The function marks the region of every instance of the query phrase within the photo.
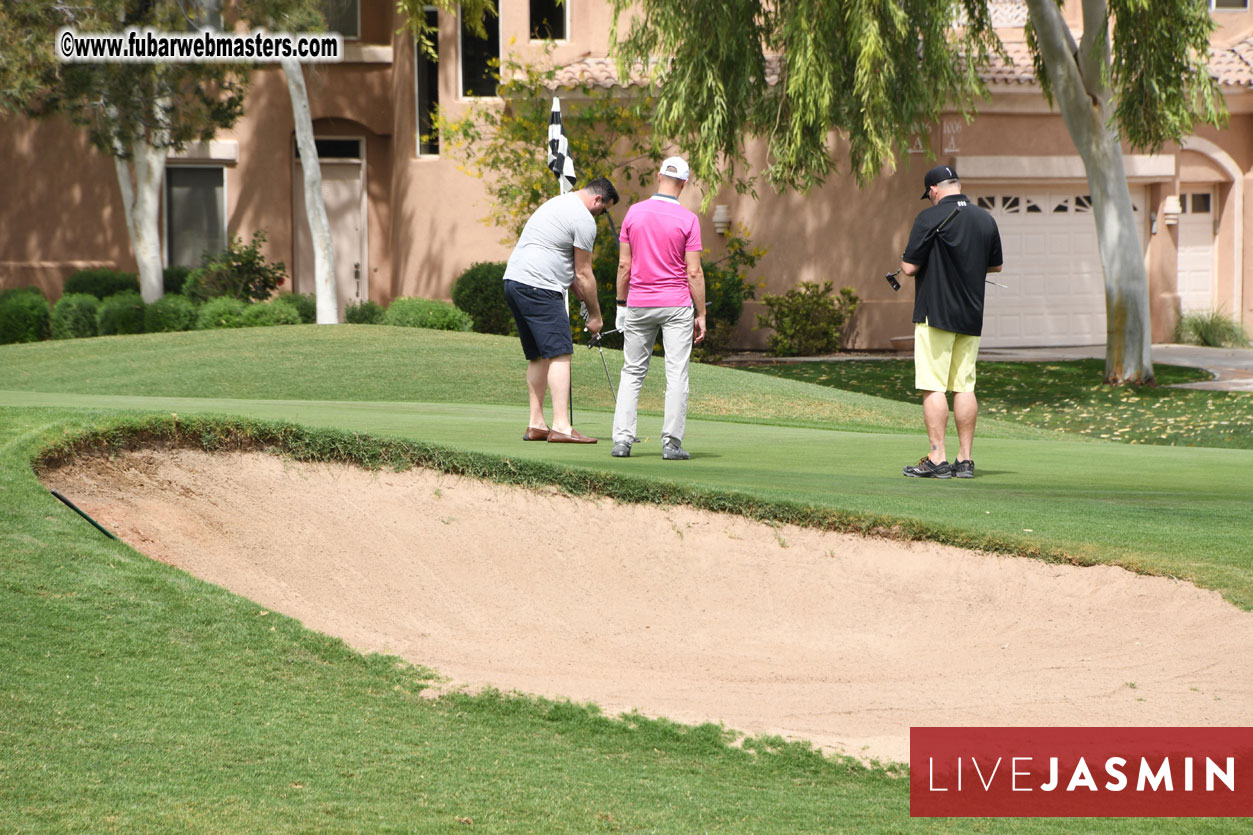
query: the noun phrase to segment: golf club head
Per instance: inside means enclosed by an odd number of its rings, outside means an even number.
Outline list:
[[[899,272],[899,269],[895,272],[885,274],[885,280],[887,281],[894,291],[900,291],[901,285],[896,277]]]

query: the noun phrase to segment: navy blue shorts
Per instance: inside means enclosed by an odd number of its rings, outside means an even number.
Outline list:
[[[505,279],[504,285],[506,300],[515,320],[525,356],[528,360],[549,359],[574,352],[568,312],[561,292],[539,288]]]

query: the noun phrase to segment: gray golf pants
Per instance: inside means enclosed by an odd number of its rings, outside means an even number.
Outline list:
[[[623,352],[624,360],[617,397],[613,431],[613,443],[632,443],[636,435],[638,399],[649,365],[653,347],[660,329],[665,356],[666,386],[662,440],[681,444],[685,429],[689,382],[688,370],[693,342],[694,310],[690,305],[685,307],[629,307],[627,313]]]

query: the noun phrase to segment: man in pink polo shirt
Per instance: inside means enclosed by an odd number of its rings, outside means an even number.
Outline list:
[[[662,457],[666,460],[685,460],[691,457],[681,446],[685,428],[688,391],[688,372],[692,345],[704,339],[706,330],[704,277],[700,258],[702,247],[699,219],[694,213],[680,205],[678,199],[689,177],[689,167],[681,157],[665,159],[658,175],[658,191],[650,199],[631,205],[621,226],[615,327],[624,334],[624,359],[614,418],[612,456],[629,458],[636,431],[638,400],[659,330],[665,355],[666,383]]]

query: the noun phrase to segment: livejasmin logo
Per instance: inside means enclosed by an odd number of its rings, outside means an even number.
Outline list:
[[[1043,816],[1087,816],[1168,817],[1191,816],[1253,816],[1253,728],[911,728],[911,815],[928,817]]]
[[[1058,757],[1049,757],[1049,781],[1036,787],[1027,784],[1035,774],[1031,769],[1019,770],[1023,763],[1031,764],[1033,757],[1011,757],[1012,769],[1009,777],[1012,791],[1056,791],[1060,785]],[[1135,791],[1156,790],[1175,791],[1170,757],[1163,758],[1155,771],[1148,758],[1141,757]],[[1205,791],[1214,791],[1216,777],[1230,791],[1235,792],[1235,757],[1227,757],[1225,766],[1221,767],[1211,759],[1206,758]],[[1129,785],[1125,771],[1128,761],[1121,757],[1111,757],[1105,761],[1105,771],[1114,780],[1104,783],[1103,788],[1109,791],[1125,791]],[[1064,789],[1068,791],[1083,789],[1098,791],[1098,785],[1084,758],[1080,756]],[[985,791],[989,791],[1005,758],[997,758],[986,779],[977,757],[970,757],[970,763]],[[1186,756],[1183,760],[1183,791],[1194,791],[1194,759]],[[950,791],[949,787],[935,785],[935,761],[929,758],[931,780],[930,791]],[[963,791],[963,761],[958,758],[956,791]]]

